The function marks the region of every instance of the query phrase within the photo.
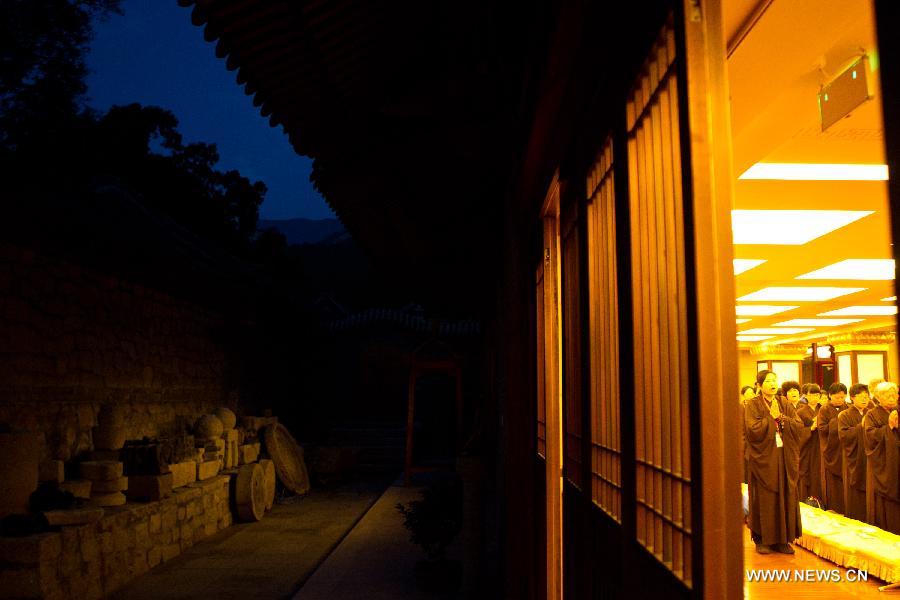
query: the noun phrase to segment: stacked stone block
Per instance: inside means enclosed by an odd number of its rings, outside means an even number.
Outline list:
[[[229,505],[229,477],[217,476],[207,481],[194,483],[174,491],[170,497],[160,501],[105,509],[103,518],[92,524],[60,528],[59,532],[41,534],[18,538],[0,538],[0,561],[5,565],[0,571],[0,598],[43,598],[54,600],[102,598],[160,563],[174,558],[197,542],[231,525],[232,517]]]

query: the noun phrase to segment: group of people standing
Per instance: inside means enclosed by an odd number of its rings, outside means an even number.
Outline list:
[[[856,383],[848,389],[843,383],[832,383],[825,394],[817,385],[788,381],[779,385],[775,372],[764,370],[758,373],[755,387],[745,386],[741,391],[744,420],[744,472],[749,494],[748,523],[757,552],[764,554],[775,552],[793,554],[791,544],[802,532],[799,501],[815,499],[821,507],[876,526],[900,535],[900,428],[898,424],[898,385],[878,379],[867,384]]]

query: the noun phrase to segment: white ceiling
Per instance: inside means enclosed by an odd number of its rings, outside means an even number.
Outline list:
[[[849,116],[821,133],[818,103],[819,86],[829,82],[865,52],[875,59],[869,62],[877,69],[877,57],[871,0],[774,0],[728,59],[735,177],[757,162],[834,163],[885,163],[878,70],[868,72],[873,99],[854,110]],[[772,317],[756,317],[738,326],[738,331],[771,326],[788,319],[814,318],[820,313],[853,305],[885,305],[880,299],[894,295],[893,281],[834,280],[798,280],[794,278],[845,259],[892,258],[886,181],[767,181],[735,179],[735,208],[754,210],[871,210],[875,213],[802,245],[735,245],[735,258],[764,259],[768,262],[736,276],[737,298],[769,286],[848,286],[868,289],[825,302],[765,302],[800,306]],[[857,324],[765,340],[774,341],[823,340],[830,331],[895,328],[895,317],[870,317]],[[726,0],[723,6],[726,34],[730,39],[758,3],[751,0]]]

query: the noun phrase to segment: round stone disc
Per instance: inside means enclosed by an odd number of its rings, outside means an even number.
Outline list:
[[[235,491],[235,499],[238,515],[242,521],[257,521],[261,520],[265,512],[266,493],[265,489],[263,468],[257,463],[240,466],[237,477]]]
[[[309,491],[310,485],[308,474],[305,464],[303,450],[290,433],[283,425],[276,423],[266,427],[263,432],[266,449],[273,461],[278,478],[286,488],[298,494],[304,494]]]
[[[268,459],[259,460],[259,464],[262,466],[264,473],[264,480],[266,495],[265,507],[267,511],[273,507],[276,490],[276,471],[273,461]]]

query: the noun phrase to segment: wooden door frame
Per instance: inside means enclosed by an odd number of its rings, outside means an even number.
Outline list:
[[[563,600],[562,576],[562,483],[563,468],[562,455],[562,381],[561,364],[560,275],[559,253],[560,249],[560,186],[557,172],[551,182],[541,212],[543,235],[542,253],[544,292],[544,309],[545,361],[545,454],[547,569],[546,600]]]
[[[691,378],[695,388],[691,394],[691,438],[697,485],[694,496],[695,532],[695,564],[699,567],[694,586],[703,599],[742,598],[743,539],[740,492],[740,470],[731,467],[741,462],[738,403],[721,401],[734,395],[738,382],[731,220],[733,170],[725,39],[721,0],[680,0],[676,13],[676,39],[682,59],[679,64],[679,102],[682,107],[682,180],[685,202],[685,213],[687,255],[694,261],[688,268],[690,308],[689,315],[692,345]]]

